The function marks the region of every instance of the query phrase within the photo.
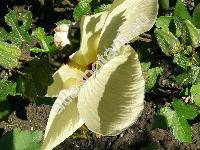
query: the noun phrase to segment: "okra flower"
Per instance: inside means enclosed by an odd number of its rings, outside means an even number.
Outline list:
[[[81,21],[81,45],[79,50],[70,57],[70,61],[67,65],[63,65],[53,76],[54,82],[48,89],[47,96],[57,97],[50,113],[45,133],[42,149],[47,150],[52,149],[71,135],[80,127],[84,124],[88,127],[88,129],[100,135],[111,136],[117,135],[134,123],[140,115],[144,106],[144,98],[145,82],[143,78],[140,64],[138,58],[137,53],[128,45],[129,41],[144,32],[149,30],[153,25],[156,19],[158,8],[158,4],[157,0],[115,0],[112,5],[110,10],[105,12],[89,16],[84,16]]]

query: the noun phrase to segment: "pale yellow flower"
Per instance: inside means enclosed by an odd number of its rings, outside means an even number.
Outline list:
[[[140,115],[144,106],[144,98],[145,82],[143,78],[140,64],[136,52],[127,43],[134,38],[144,32],[149,30],[153,25],[157,17],[158,5],[157,0],[115,0],[109,12],[104,12],[89,16],[84,16],[81,21],[81,45],[79,50],[70,57],[70,63],[61,67],[54,75],[54,82],[48,89],[48,96],[53,96],[57,98],[50,113],[45,133],[42,149],[47,150],[51,150],[71,135],[80,127],[84,124],[88,127],[89,130],[102,135],[111,136],[117,135],[134,123]],[[83,81],[83,77],[88,80]]]

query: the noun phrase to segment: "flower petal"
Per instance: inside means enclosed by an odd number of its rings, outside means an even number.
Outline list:
[[[141,69],[137,54],[130,46],[124,46],[121,50],[121,54],[115,57],[102,66],[102,68],[90,77],[80,90],[78,97],[78,108],[79,112],[87,127],[94,132],[103,135],[116,135],[127,128],[135,122],[141,113],[143,109],[144,97],[144,91],[145,83],[143,78]]]
[[[68,137],[71,135],[79,128],[83,125],[83,121],[80,118],[80,116],[77,107],[77,98],[78,92],[77,88],[69,88],[71,89],[61,91],[51,110],[46,128],[45,132],[44,141],[42,146],[42,150],[50,150],[52,149],[62,142]]]
[[[52,97],[57,97],[59,93],[62,89],[66,89],[73,85],[74,84],[78,84],[77,80],[78,81],[81,81],[82,79],[82,77],[79,70],[76,69],[68,66],[69,65],[63,65],[58,71],[57,70],[53,76],[54,81],[52,85],[49,86],[47,92],[47,96]]]
[[[98,13],[94,15],[88,16],[84,16],[81,21],[81,44],[80,48],[71,58],[71,60],[80,65],[85,67],[96,60],[97,56],[97,50],[99,42],[99,38],[101,30],[103,26],[108,13],[109,12],[104,12],[102,13]]]
[[[70,40],[68,38],[69,28],[70,30],[70,24],[60,24],[62,25],[58,25],[54,30],[55,31],[54,38],[54,42],[57,47],[59,47],[64,48],[65,46],[70,44]]]
[[[105,50],[109,48],[113,48],[115,50],[120,49],[120,47],[127,43],[128,43],[134,38],[142,33],[143,33],[147,31],[152,28],[156,19],[158,10],[158,1],[156,0],[115,0],[112,5],[105,23],[101,33],[99,45],[99,50],[104,52]]]

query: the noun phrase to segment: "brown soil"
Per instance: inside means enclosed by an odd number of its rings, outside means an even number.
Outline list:
[[[153,129],[152,131],[151,127],[156,113],[156,105],[152,102],[146,102],[144,111],[141,116],[135,124],[131,127],[117,136],[113,137],[99,137],[89,131],[89,140],[84,139],[76,139],[68,138],[54,150],[64,150],[68,149],[71,150],[94,149],[98,150],[111,149],[115,150],[116,149],[122,149],[126,150],[133,149],[188,149],[195,150],[200,149],[200,124],[198,123],[193,124],[193,144],[187,144],[181,143],[175,139],[172,134],[171,130]],[[9,116],[8,122],[4,121],[0,123],[0,127],[5,129],[4,133],[11,130],[16,127],[25,130],[29,130],[31,131],[36,130],[40,130],[44,131],[50,110],[50,106],[45,105],[37,106],[34,104],[28,104],[25,102],[16,101],[13,105],[14,108],[18,108]],[[20,114],[19,112],[25,112]]]

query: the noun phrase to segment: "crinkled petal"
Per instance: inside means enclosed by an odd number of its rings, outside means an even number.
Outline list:
[[[79,84],[82,79],[82,77],[79,70],[76,69],[67,65],[63,65],[58,71],[57,70],[53,76],[54,81],[48,88],[47,92],[47,96],[52,97],[57,97],[59,93],[62,89],[66,89],[70,87],[75,84]]]
[[[99,45],[100,54],[103,51],[109,48],[114,48],[112,49],[116,50],[120,49],[123,45],[142,33],[146,32],[147,31],[152,28],[156,19],[158,10],[158,0],[115,0],[112,5],[105,23],[101,33]]]
[[[51,150],[66,139],[68,137],[71,135],[79,128],[83,125],[83,121],[80,118],[80,116],[77,107],[77,99],[78,91],[80,91],[76,88],[69,88],[71,89],[61,91],[51,110],[46,128],[45,132],[44,141],[42,146],[42,150]]]
[[[81,26],[81,44],[80,48],[75,54],[71,56],[71,61],[85,67],[92,63],[96,60],[97,56],[97,50],[99,42],[99,38],[101,30],[103,26],[108,13],[109,12],[105,12],[101,13],[98,13],[94,15],[89,16],[85,16],[82,18],[80,28]]]
[[[144,96],[145,82],[143,78],[141,69],[137,54],[130,46],[125,46],[121,48],[121,54],[115,57],[102,66],[100,70],[93,74],[85,83],[81,89],[78,96],[78,109],[81,117],[89,129],[94,132],[103,135],[107,135],[112,136],[118,134],[127,128],[135,122],[141,113],[143,109],[144,105]]]
[[[60,24],[62,25],[58,25],[54,30],[55,31],[54,38],[54,42],[56,46],[63,48],[68,44],[68,45],[70,44],[70,40],[68,39],[68,35],[70,27],[70,24]]]

